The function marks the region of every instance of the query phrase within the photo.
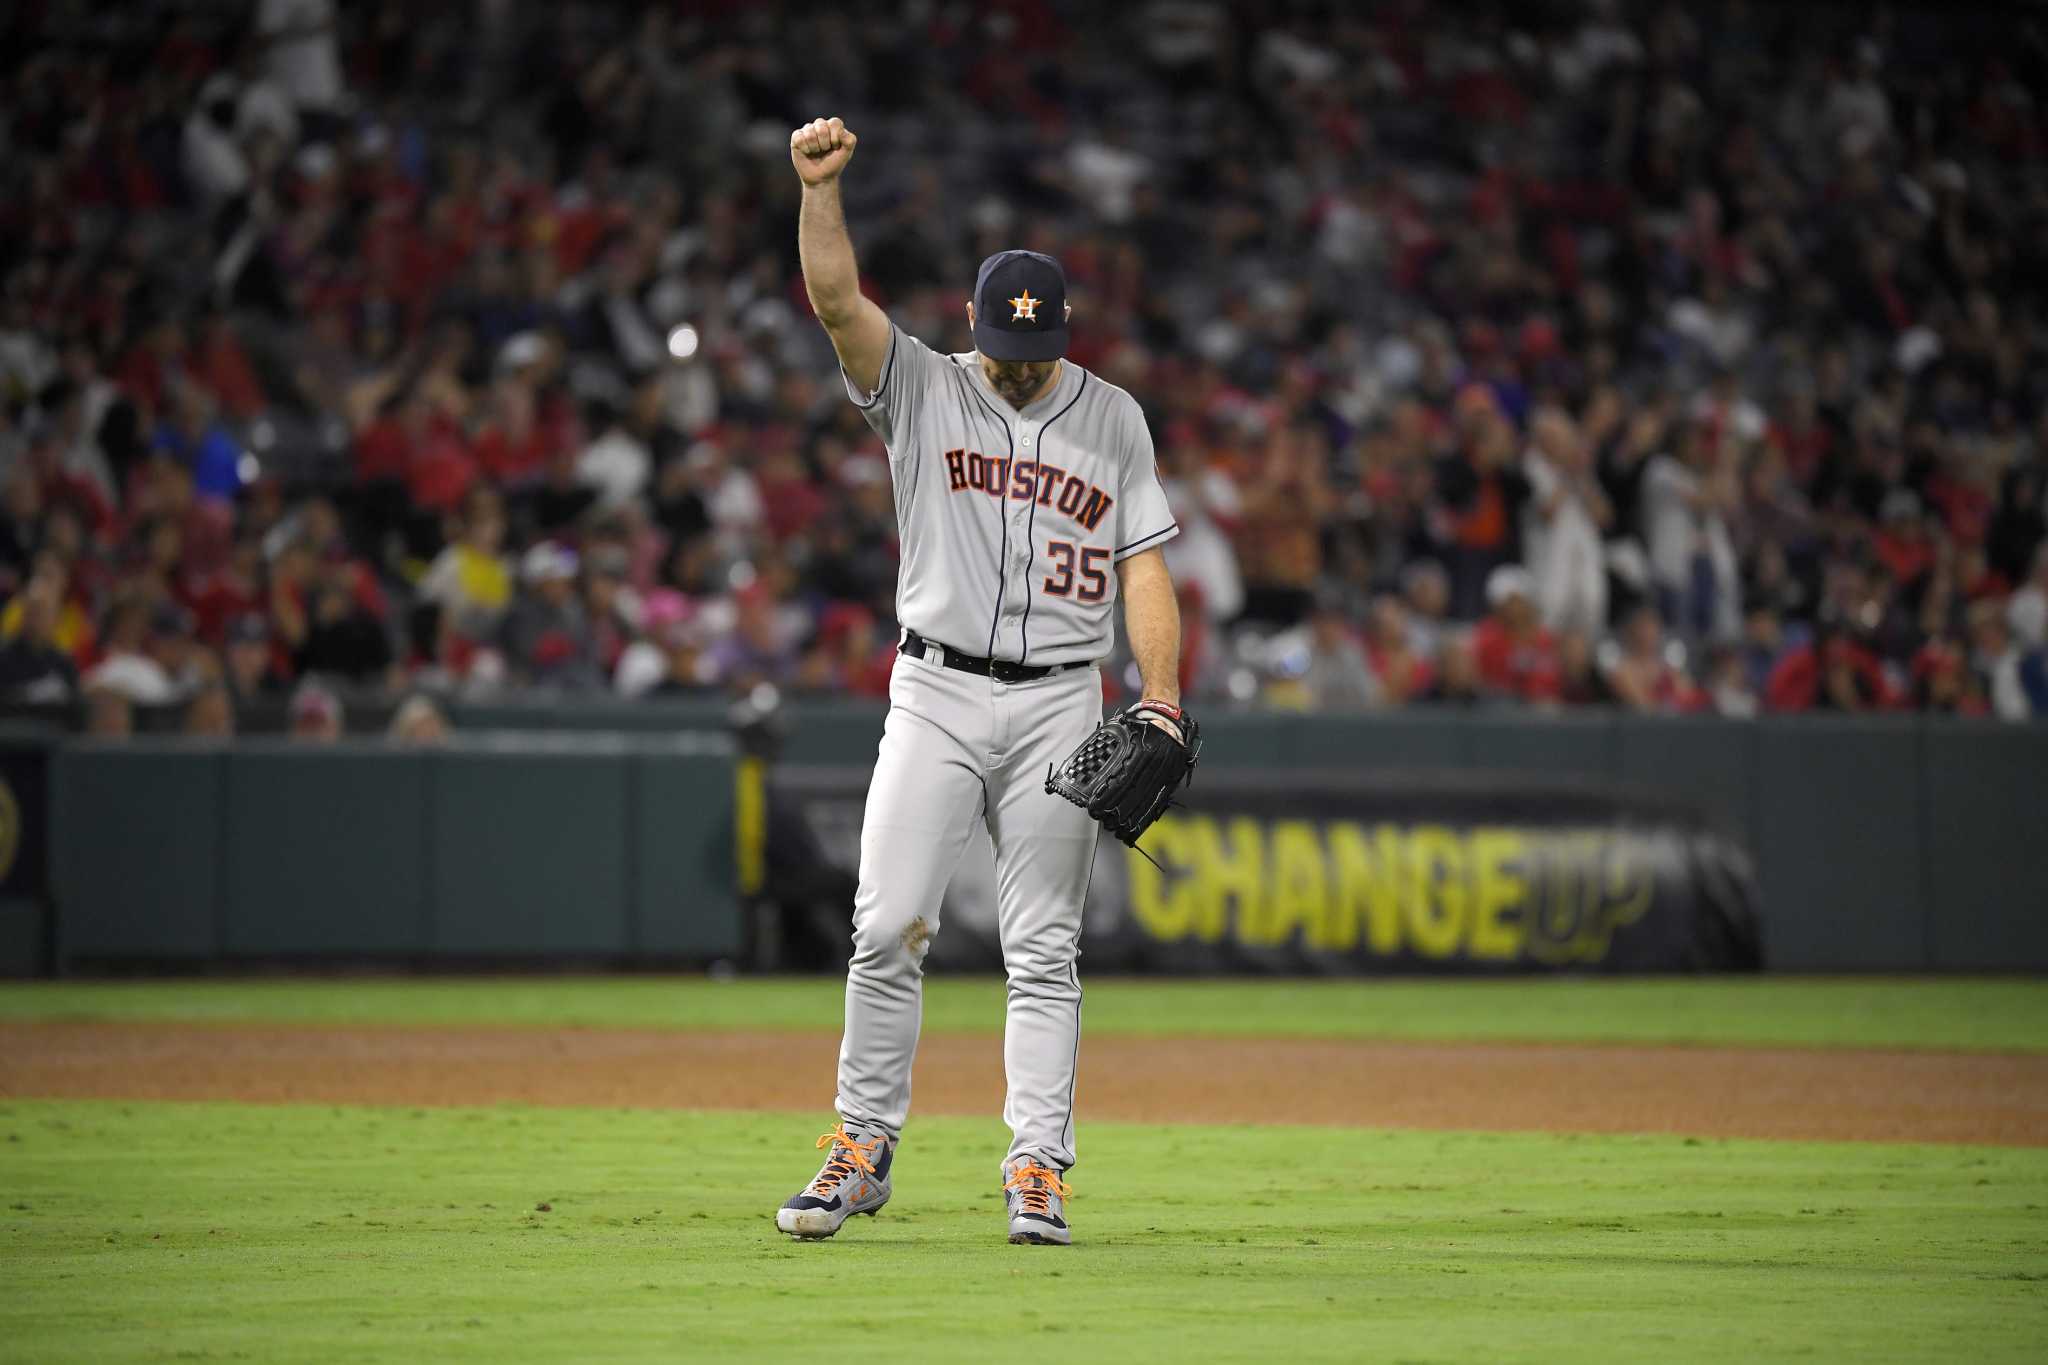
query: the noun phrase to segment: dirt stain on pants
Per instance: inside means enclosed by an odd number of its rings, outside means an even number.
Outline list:
[[[919,916],[912,919],[901,934],[901,940],[906,950],[914,956],[921,956],[929,945],[932,935],[932,929],[924,917]]]

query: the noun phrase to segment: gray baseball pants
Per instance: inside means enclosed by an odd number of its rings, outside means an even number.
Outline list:
[[[1081,998],[1076,962],[1098,827],[1081,808],[1043,791],[1048,768],[1063,762],[1102,718],[1101,679],[1095,666],[1010,685],[902,654],[896,661],[890,686],[891,706],[866,802],[836,1106],[845,1122],[900,1137],[910,1107],[912,1066],[920,1026],[923,958],[939,924],[941,898],[976,821],[984,822],[994,847],[999,930],[1007,977],[1005,1119],[1014,1134],[1007,1160],[1029,1155],[1063,1170],[1075,1163],[1073,1109]]]

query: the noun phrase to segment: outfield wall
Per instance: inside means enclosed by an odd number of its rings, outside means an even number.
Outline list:
[[[1765,963],[1772,968],[1821,971],[2048,970],[2048,726],[1922,717],[1780,717],[1750,722],[1579,711],[1550,716],[1412,711],[1344,718],[1295,714],[1204,716],[1205,749],[1192,804],[1231,767],[1333,772],[1368,770],[1511,774],[1621,780],[1694,805],[1753,853],[1761,895]],[[831,707],[806,714],[790,735],[789,758],[812,764],[871,762],[879,727],[872,711]]]
[[[121,960],[288,959],[418,962],[485,959],[706,960],[739,955],[743,947],[732,877],[732,748],[722,734],[665,736],[509,735],[425,752],[352,741],[319,750],[276,740],[220,745],[165,741],[66,744],[51,757],[49,791],[55,959],[60,967]]]
[[[136,958],[546,959],[709,959],[742,953],[746,936],[733,883],[733,758],[720,705],[458,708],[460,727],[530,727],[430,753],[393,751],[367,740],[321,751],[270,739],[218,746],[172,740],[61,743],[50,757],[46,811],[11,767],[0,826],[0,969],[54,956],[60,966]],[[2048,970],[2048,727],[1912,718],[1783,718],[1750,723],[1578,713],[1550,718],[1409,712],[1378,718],[1214,714],[1193,800],[1234,768],[1515,773],[1624,780],[1693,804],[1753,851],[1762,898],[1765,957],[1770,967],[1809,970]],[[786,759],[810,765],[867,765],[879,734],[879,712],[854,706],[792,707]],[[47,825],[47,895],[23,879],[41,866]]]

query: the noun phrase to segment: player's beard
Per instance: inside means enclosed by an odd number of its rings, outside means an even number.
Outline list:
[[[1049,383],[1060,361],[1039,362],[987,360],[984,365],[984,374],[998,394],[1015,408],[1022,408],[1041,395]]]

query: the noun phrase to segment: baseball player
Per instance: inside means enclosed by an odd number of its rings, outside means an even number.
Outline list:
[[[852,1214],[875,1214],[890,1199],[893,1158],[907,1115],[921,1010],[922,961],[938,925],[941,898],[975,822],[984,824],[994,845],[999,928],[1007,975],[1005,1118],[1014,1136],[1002,1170],[1011,1243],[1069,1244],[1063,1175],[1075,1160],[1073,1109],[1081,998],[1075,960],[1098,831],[1088,812],[1047,792],[1048,776],[1103,720],[1099,661],[1110,652],[1117,594],[1145,696],[1134,712],[1179,738],[1177,604],[1160,548],[1176,534],[1141,409],[1128,393],[1066,361],[1069,310],[1062,267],[1047,255],[1012,249],[983,261],[967,309],[975,351],[941,356],[901,329],[861,292],[838,185],[857,138],[835,118],[814,120],[791,134],[791,157],[803,188],[798,241],[807,294],[837,353],[849,396],[887,446],[902,550],[896,608],[903,629],[885,726],[865,808],[834,1129],[817,1141],[829,1156],[813,1181],[776,1212],[779,1229],[800,1238],[830,1238]]]

